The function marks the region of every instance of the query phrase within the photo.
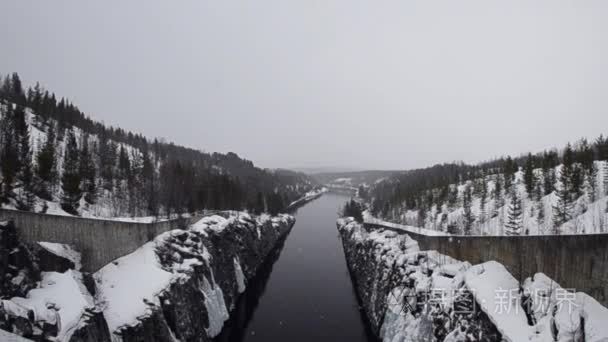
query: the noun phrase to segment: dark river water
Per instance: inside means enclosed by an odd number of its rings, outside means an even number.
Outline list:
[[[247,284],[247,290],[239,300],[235,309],[217,341],[265,341],[376,341],[369,329],[358,303],[346,264],[340,239],[336,227],[337,212],[348,198],[342,195],[326,194],[299,209],[296,215],[296,223],[282,246],[278,247],[251,282]]]

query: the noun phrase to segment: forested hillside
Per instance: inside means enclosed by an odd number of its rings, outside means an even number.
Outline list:
[[[423,169],[413,170],[387,179],[374,185],[361,195],[370,203],[371,214],[389,221],[457,234],[476,235],[521,235],[587,233],[608,232],[608,207],[606,202],[608,189],[608,139],[601,136],[592,143],[583,139],[560,150],[551,150],[516,158],[506,157],[475,165],[460,163],[443,164]]]
[[[246,209],[258,213],[264,211],[276,213],[313,188],[313,181],[303,174],[284,170],[264,170],[233,153],[207,153],[155,139],[151,140],[141,135],[105,125],[90,118],[66,99],[58,97],[39,85],[25,89],[17,73],[4,77],[0,89],[0,200],[2,207],[41,212],[106,217],[129,216],[163,216],[205,209]]]

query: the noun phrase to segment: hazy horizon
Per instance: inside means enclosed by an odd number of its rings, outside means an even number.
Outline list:
[[[20,1],[0,3],[0,37],[4,42],[0,73],[18,72],[28,86],[38,81],[59,96],[66,97],[94,119],[115,126],[209,152],[234,152],[262,167],[276,168],[411,169],[456,160],[473,163],[508,154],[513,155],[559,147],[583,137],[593,139],[607,130],[608,50],[608,4],[600,1],[564,2],[495,1],[378,3],[339,1],[238,3],[192,2],[101,3]]]

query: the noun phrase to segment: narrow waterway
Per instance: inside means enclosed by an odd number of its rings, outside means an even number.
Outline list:
[[[222,342],[245,341],[249,342],[262,341],[266,342],[281,341],[376,341],[369,330],[358,304],[348,271],[335,223],[339,209],[348,198],[342,195],[327,194],[309,203],[298,210],[294,227],[282,247],[277,249],[248,287],[247,291],[240,299],[230,321],[226,325],[222,333],[217,340]]]

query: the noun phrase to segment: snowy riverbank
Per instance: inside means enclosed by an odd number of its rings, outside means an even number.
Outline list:
[[[303,205],[321,196],[329,190],[325,187],[324,187],[317,189],[307,192],[304,196],[297,200],[290,203],[288,207],[287,206],[287,210],[294,209]]]

